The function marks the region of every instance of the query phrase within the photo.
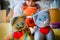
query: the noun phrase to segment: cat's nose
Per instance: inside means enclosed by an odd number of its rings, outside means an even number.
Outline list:
[[[23,27],[18,27],[21,29]]]

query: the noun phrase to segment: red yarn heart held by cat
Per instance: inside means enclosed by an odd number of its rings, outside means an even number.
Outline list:
[[[49,33],[50,29],[50,27],[46,27],[44,28],[40,28],[40,32],[45,35]]]
[[[21,38],[23,36],[23,32],[14,32],[14,38]]]

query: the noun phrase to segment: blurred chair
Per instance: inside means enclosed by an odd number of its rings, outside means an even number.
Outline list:
[[[0,10],[0,23],[5,23],[6,21],[6,10]]]

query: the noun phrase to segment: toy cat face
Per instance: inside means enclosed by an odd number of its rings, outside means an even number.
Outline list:
[[[43,27],[48,24],[47,23],[46,21],[48,20],[46,15],[42,15],[38,18],[39,24],[42,28]]]
[[[13,28],[19,31],[20,31],[26,27],[25,20],[25,16],[20,16],[22,17],[15,17],[13,20],[12,24]]]
[[[45,26],[49,25],[49,20],[50,22],[49,18],[50,20],[49,15],[49,14],[48,10],[43,10],[37,13],[37,15],[36,22],[37,26],[41,27],[45,27]]]

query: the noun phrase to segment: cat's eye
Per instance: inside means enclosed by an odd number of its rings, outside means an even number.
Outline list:
[[[44,19],[46,19],[46,16],[44,16]]]
[[[23,28],[25,26],[23,22],[22,24]]]
[[[39,18],[39,21],[41,21],[41,18]]]
[[[16,24],[16,26],[19,26],[19,24]]]
[[[21,24],[24,25],[24,23]]]

